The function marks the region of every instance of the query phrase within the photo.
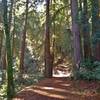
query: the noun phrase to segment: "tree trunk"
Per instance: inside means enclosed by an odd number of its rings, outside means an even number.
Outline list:
[[[84,46],[83,49],[84,47],[84,58],[86,59],[91,57],[92,55],[91,48],[90,35],[89,25],[88,18],[88,9],[87,0],[83,0],[83,10],[82,23],[82,28],[83,32],[82,30],[83,34],[83,40],[84,44],[83,42]]]
[[[54,65],[55,55],[55,38],[56,32],[55,27],[56,29],[55,18],[55,14],[54,16],[53,27],[52,40],[52,53],[51,51],[52,59],[52,67],[54,66],[53,63]],[[56,2],[57,1],[53,0],[54,4],[54,14],[55,12],[55,8]]]
[[[26,41],[26,35],[27,27],[28,13],[28,6],[29,0],[26,0],[26,10],[25,23],[24,30],[22,36],[21,49],[20,53],[21,51],[20,56],[20,71],[22,75],[24,72],[24,57],[25,53]]]
[[[9,14],[9,30],[11,34],[11,31],[12,19],[13,10],[14,0],[10,0],[11,2],[11,4]]]
[[[7,57],[6,53],[6,49],[3,45],[2,50],[2,68],[6,70],[7,68],[7,60],[6,57],[7,59],[6,55]]]
[[[92,3],[92,35],[94,39],[94,47],[93,54],[95,58],[95,60],[96,60],[100,61],[100,24],[99,11],[99,0],[93,0],[91,1]]]
[[[0,31],[0,59],[1,57],[1,53],[2,49],[3,37],[3,33],[1,29]]]
[[[76,67],[77,70],[77,64],[78,66],[81,60],[81,49],[80,44],[81,46],[80,41],[80,34],[78,22],[77,18],[78,16],[78,4],[77,0],[71,0],[71,9],[72,23],[72,29],[73,37],[73,41],[74,55],[74,60]]]
[[[49,12],[49,8],[50,0],[46,0],[46,23],[45,36],[45,49],[44,53],[45,59],[44,57],[45,61],[45,77],[52,77],[52,57],[50,51],[50,21],[49,23],[50,19]]]
[[[4,23],[4,29],[6,37],[6,43],[7,57],[7,66],[8,64],[7,69],[7,99],[10,100],[11,100],[12,96],[13,98],[14,92],[14,88],[13,75],[13,65],[12,56],[11,52],[12,54],[11,47],[11,41],[9,29],[8,21],[7,12],[8,14],[7,0],[2,0],[3,4],[4,14],[3,13]]]
[[[13,22],[13,26],[12,37],[12,54],[14,58],[16,55],[16,50],[15,37],[16,33],[15,32],[15,11],[16,1],[14,1],[14,5],[13,14],[14,18]]]

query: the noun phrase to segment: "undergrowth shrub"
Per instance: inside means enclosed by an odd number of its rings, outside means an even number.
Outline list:
[[[0,100],[6,100],[7,92],[6,94],[7,87],[7,83],[5,81],[3,85],[2,83],[0,86]]]
[[[86,59],[84,60],[80,63],[80,67],[77,72],[77,77],[78,79],[91,80],[100,80],[100,62],[98,61],[94,61],[90,59]]]

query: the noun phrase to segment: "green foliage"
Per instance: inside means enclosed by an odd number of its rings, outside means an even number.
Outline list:
[[[7,98],[7,92],[6,94],[7,87],[7,83],[6,82],[4,83],[0,86],[0,100],[6,100],[3,98]]]
[[[18,72],[15,79],[15,83],[16,89],[15,88],[16,93],[24,88],[28,86],[33,85],[37,83],[42,79],[44,78],[43,73],[42,73],[38,71],[34,72],[33,70],[29,70],[27,73],[23,74],[23,78],[20,77]],[[31,67],[30,69],[32,69]]]
[[[94,45],[95,44],[99,42],[100,42],[100,32],[96,32],[92,37],[92,41]]]
[[[77,78],[81,79],[90,80],[100,80],[100,62],[91,60],[92,59],[85,59],[85,60],[81,62],[79,70],[77,72]]]
[[[86,60],[83,60],[80,64],[81,67],[86,69],[87,70],[91,71],[95,68],[96,68],[97,65],[98,67],[97,62],[96,64],[93,60],[89,59],[84,59]]]
[[[70,30],[63,28],[63,33],[59,33],[57,34],[55,43],[56,47],[56,51],[58,54],[62,54],[60,53],[64,54],[65,57],[67,55],[68,56],[71,51],[71,46],[72,48],[71,41],[71,34]]]

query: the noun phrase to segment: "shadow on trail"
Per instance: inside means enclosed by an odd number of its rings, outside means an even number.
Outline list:
[[[46,79],[42,81],[36,85],[28,87],[19,92],[18,95],[12,100],[100,100],[100,98],[99,94],[94,93],[93,91],[89,91],[89,94],[88,91],[84,90],[86,87],[83,86],[84,82],[83,81],[81,82],[77,81],[73,81],[67,78],[52,78],[50,79]],[[86,83],[87,85],[90,83]],[[98,86],[100,85],[99,83]]]

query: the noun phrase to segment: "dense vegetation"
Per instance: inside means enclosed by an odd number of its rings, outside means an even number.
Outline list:
[[[72,63],[71,69],[72,71],[71,76],[75,79],[96,80],[100,80],[100,9],[99,0],[0,0],[0,100],[4,100],[5,97],[9,100],[19,91],[23,88],[30,85],[37,83],[40,79],[45,78],[49,78],[53,76],[53,69],[59,62],[71,60],[71,65]]]

